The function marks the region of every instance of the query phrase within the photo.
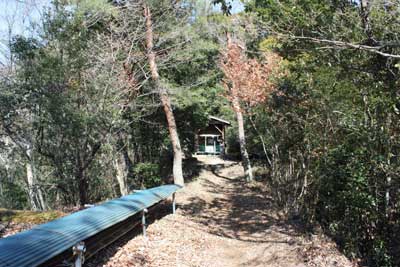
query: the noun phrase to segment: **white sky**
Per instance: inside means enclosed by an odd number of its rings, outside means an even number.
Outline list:
[[[8,43],[10,35],[12,36],[19,35],[23,35],[28,36],[29,34],[34,35],[31,30],[34,24],[38,24],[44,7],[50,4],[51,0],[0,0],[0,67],[7,64],[7,59],[9,54],[8,47]],[[232,4],[232,13],[237,13],[244,10],[244,4],[239,0],[229,0]],[[220,11],[220,6],[214,6],[212,10]],[[207,2],[212,0],[203,0]]]
[[[229,1],[232,5],[232,11],[230,12],[234,13],[238,13],[243,11],[244,10],[244,6],[242,2],[239,0],[229,0],[228,3]],[[220,5],[216,5],[214,8],[214,10],[220,10]]]
[[[39,23],[39,21],[43,8],[50,3],[50,0],[0,0],[0,65],[7,64],[8,50],[8,44],[10,36],[21,35],[25,35],[32,34],[32,31],[28,30],[32,28],[35,24]]]

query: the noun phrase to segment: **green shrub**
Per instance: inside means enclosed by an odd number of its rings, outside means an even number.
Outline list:
[[[150,163],[138,163],[134,168],[135,180],[139,182],[138,186],[140,186],[140,188],[148,188],[157,186],[161,185],[162,181],[160,177],[159,170],[159,166],[158,164]]]

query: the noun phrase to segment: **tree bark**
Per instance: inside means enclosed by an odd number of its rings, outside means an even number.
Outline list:
[[[146,45],[148,62],[150,67],[152,81],[153,81],[158,91],[163,108],[166,116],[170,138],[173,148],[174,157],[173,162],[173,171],[174,183],[183,186],[184,182],[182,167],[182,159],[183,155],[180,143],[179,137],[170,99],[167,91],[165,87],[161,84],[157,66],[156,62],[156,58],[155,54],[153,50],[153,30],[151,14],[150,8],[144,3],[143,5],[144,9],[144,14],[146,21]]]
[[[87,204],[88,197],[87,196],[88,187],[88,183],[85,176],[84,171],[81,167],[77,170],[76,177],[78,181],[79,195],[79,204],[82,209],[86,203]]]
[[[370,1],[368,0],[361,0],[360,3],[360,14],[364,31],[367,36],[369,40],[368,44],[374,44],[376,43],[373,37],[372,29],[369,16],[370,12]]]
[[[35,211],[39,210],[39,208],[36,202],[35,192],[34,187],[35,189],[32,166],[30,162],[29,162],[27,163],[26,164],[26,172],[28,187],[28,192],[29,200],[31,207],[31,209]]]
[[[120,154],[114,161],[114,165],[117,173],[116,176],[119,186],[121,195],[123,196],[128,194],[129,193],[127,179],[128,172],[127,169],[127,164],[126,164],[124,155]]]
[[[249,182],[253,180],[253,174],[251,164],[247,150],[246,145],[246,140],[245,136],[244,123],[242,111],[240,104],[240,101],[236,93],[237,92],[232,92],[232,107],[236,114],[238,126],[238,135],[239,141],[242,160],[242,164],[244,169],[246,180]],[[229,31],[226,32],[227,41],[227,45],[228,49],[231,46],[232,42],[231,36]]]
[[[238,126],[238,133],[240,148],[242,159],[242,163],[245,173],[246,180],[249,182],[253,180],[253,174],[251,164],[247,150],[246,146],[246,142],[244,126],[243,114],[242,113],[239,106],[239,101],[236,96],[233,99],[233,106],[236,114]]]
[[[45,210],[46,208],[42,192],[40,188],[38,187],[34,171],[33,165],[31,161],[26,162],[26,172],[28,187],[28,195],[32,210]],[[28,156],[31,153],[27,152]],[[31,158],[30,156],[27,158]]]
[[[75,173],[75,177],[78,183],[79,203],[80,208],[83,208],[86,203],[87,205],[88,197],[88,182],[85,176],[85,170],[81,153],[81,152],[78,146],[76,152],[76,164],[75,169],[76,167]]]
[[[255,123],[251,117],[250,115],[249,119],[253,128],[258,136],[261,142],[264,154],[265,155],[269,165],[272,166],[272,163],[270,158],[268,154],[266,146],[265,141],[262,135],[257,128]]]

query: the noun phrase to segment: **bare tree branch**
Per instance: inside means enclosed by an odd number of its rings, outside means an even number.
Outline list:
[[[369,52],[372,53],[378,54],[385,57],[391,58],[395,58],[400,59],[400,55],[398,54],[393,54],[381,51],[382,48],[387,47],[387,45],[374,46],[370,46],[361,44],[357,44],[343,41],[335,40],[323,39],[312,37],[302,36],[288,35],[290,34],[275,33],[277,36],[289,39],[298,40],[305,40],[313,42],[313,43],[324,44],[332,45],[331,47],[327,46],[325,46],[325,48],[336,49],[340,48],[344,49],[345,48],[356,49]],[[400,46],[400,44],[396,45],[394,44],[390,44],[390,46]]]

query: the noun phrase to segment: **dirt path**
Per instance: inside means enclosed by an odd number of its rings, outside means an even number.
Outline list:
[[[189,183],[177,196],[178,209],[177,214],[165,216],[148,227],[148,239],[138,236],[119,246],[104,252],[108,259],[101,263],[89,264],[91,266],[218,266],[280,266],[284,267],[325,266],[353,266],[348,260],[340,254],[333,243],[322,236],[307,238],[297,230],[294,225],[279,219],[271,204],[271,200],[262,188],[246,184],[242,179],[243,169],[237,162],[225,161],[215,157],[203,157],[198,158],[202,165],[202,170],[198,178],[194,181]]]
[[[204,163],[205,169],[201,174],[199,180],[189,184],[182,194],[179,193],[180,213],[199,224],[203,231],[220,237],[217,246],[207,253],[219,258],[214,266],[302,266],[293,250],[296,250],[295,231],[283,225],[279,226],[277,219],[271,216],[268,197],[261,192],[256,193],[248,187],[241,177],[244,169],[237,162],[222,161],[217,158],[201,157],[200,160]]]

